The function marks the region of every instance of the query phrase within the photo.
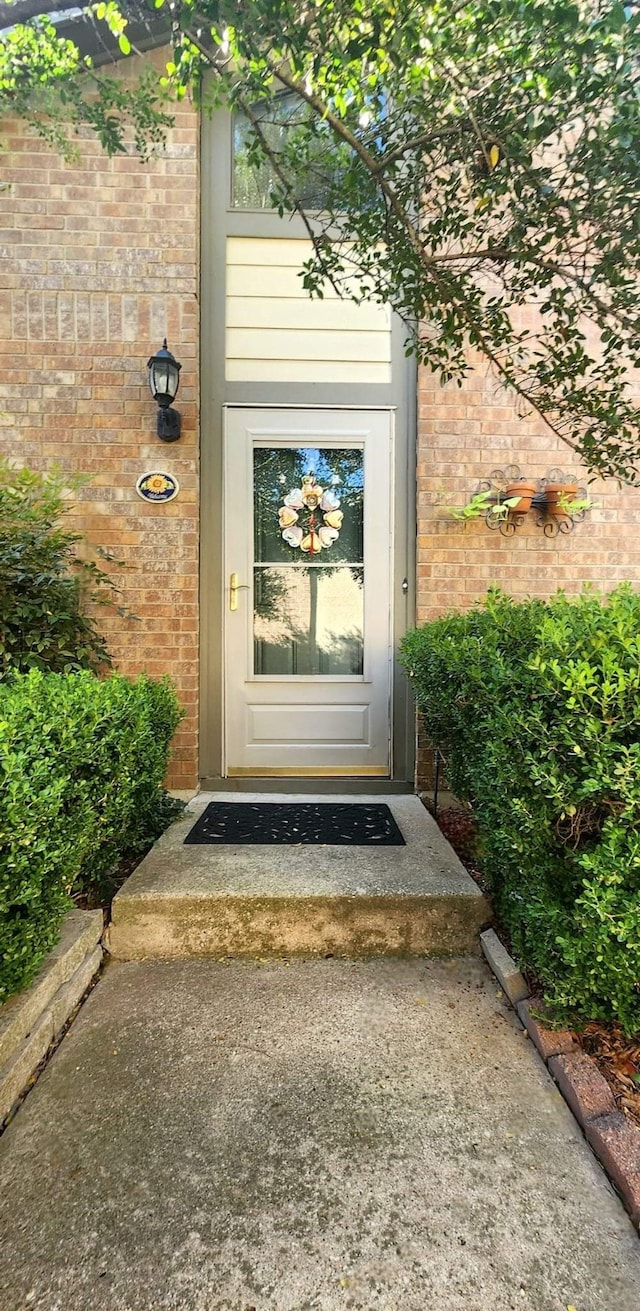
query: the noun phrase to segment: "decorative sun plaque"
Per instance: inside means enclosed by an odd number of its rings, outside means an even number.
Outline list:
[[[149,502],[158,503],[163,503],[173,500],[179,493],[179,482],[174,475],[159,471],[153,471],[143,475],[137,480],[136,491],[141,498]]]

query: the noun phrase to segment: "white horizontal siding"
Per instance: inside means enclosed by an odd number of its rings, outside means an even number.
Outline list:
[[[226,376],[228,381],[346,383],[378,384],[391,382],[391,366],[373,363],[334,361],[327,362],[294,360],[274,361],[261,359],[237,361],[229,358],[226,364]]]
[[[229,264],[238,265],[252,265],[262,267],[270,265],[293,267],[296,271],[312,255],[312,243],[305,239],[229,237],[227,241],[227,256]]]
[[[304,330],[276,330],[235,328],[227,330],[227,354],[230,359],[303,360],[368,362],[373,363],[386,362],[388,358],[388,344],[383,333]]]
[[[329,285],[322,300],[309,299],[298,273],[313,250],[309,241],[234,237],[227,240],[226,354],[226,378],[231,381],[292,381],[387,383],[391,381],[391,317],[388,307],[375,304],[358,304],[341,300]]]
[[[276,296],[229,296],[227,302],[227,328],[307,329],[309,322],[309,300],[307,296],[293,303],[284,301]],[[362,306],[334,298],[313,302],[314,325],[316,329],[340,332],[348,330],[362,331]],[[367,307],[366,331],[388,334],[390,326],[390,313],[387,307],[371,305]]]
[[[298,270],[287,266],[278,267],[264,266],[234,265],[227,263],[227,297],[238,296],[292,298],[309,302],[309,297],[303,286]],[[338,300],[337,294],[331,287],[326,290],[326,296]]]

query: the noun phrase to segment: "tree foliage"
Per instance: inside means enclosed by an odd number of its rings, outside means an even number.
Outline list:
[[[24,118],[71,163],[79,156],[68,127],[87,126],[95,132],[105,150],[112,154],[124,149],[123,130],[126,123],[133,129],[135,148],[144,159],[154,144],[161,142],[172,121],[172,116],[162,104],[165,94],[152,73],[147,71],[132,85],[128,85],[118,76],[93,69],[90,57],[83,55],[74,41],[60,34],[52,22],[40,15],[24,23],[18,23],[0,35],[0,113],[10,110]],[[29,9],[18,0],[18,4],[0,3],[5,23],[11,20],[13,10]],[[126,18],[109,15],[112,26],[126,25]],[[129,45],[123,35],[123,54]],[[87,23],[94,16],[87,13]]]
[[[71,507],[68,496],[87,480],[80,477],[68,479],[55,469],[44,475],[25,468],[17,469],[0,460],[0,680],[19,671],[40,670],[66,673],[84,669],[98,670],[112,664],[104,640],[88,608],[111,607],[124,617],[133,617],[118,602],[118,588],[111,577],[95,561],[78,553],[84,548],[82,534],[70,530],[62,520]],[[119,565],[105,550],[100,552],[103,560]]]
[[[148,146],[166,127],[167,99],[193,93],[207,110],[223,104],[245,116],[250,166],[269,166],[269,201],[280,210],[299,213],[315,245],[304,283],[316,295],[329,279],[346,296],[388,301],[407,323],[408,347],[444,380],[460,380],[482,360],[516,396],[521,413],[535,411],[594,471],[640,482],[640,432],[629,372],[640,366],[640,326],[637,310],[640,234],[639,16],[635,6],[592,0],[414,0],[411,4],[388,0],[171,0],[173,55],[164,76],[126,87],[113,73],[89,72],[83,78],[62,38],[42,20],[5,34],[0,49],[0,106],[10,104],[49,133],[52,87],[64,114],[95,127],[108,151],[123,149],[131,121],[138,148]],[[131,49],[126,24],[140,15],[139,5],[95,5],[86,21],[107,23],[124,54]],[[150,28],[164,21],[162,0],[145,17]],[[23,41],[23,65],[17,69],[8,42]],[[30,13],[30,0],[21,0],[15,12]]]

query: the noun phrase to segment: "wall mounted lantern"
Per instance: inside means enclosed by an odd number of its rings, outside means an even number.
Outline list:
[[[178,390],[181,365],[167,348],[167,341],[165,337],[162,347],[147,362],[150,391],[159,408],[157,418],[157,436],[166,443],[175,441],[180,437],[181,425],[181,414],[171,407]]]

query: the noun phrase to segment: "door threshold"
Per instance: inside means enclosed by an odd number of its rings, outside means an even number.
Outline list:
[[[242,777],[226,778],[208,777],[201,780],[200,787],[202,791],[249,793],[278,793],[289,792],[297,794],[334,795],[366,794],[379,795],[411,794],[415,790],[412,782],[363,776],[323,778],[319,777],[280,777],[275,778],[255,777]]]

